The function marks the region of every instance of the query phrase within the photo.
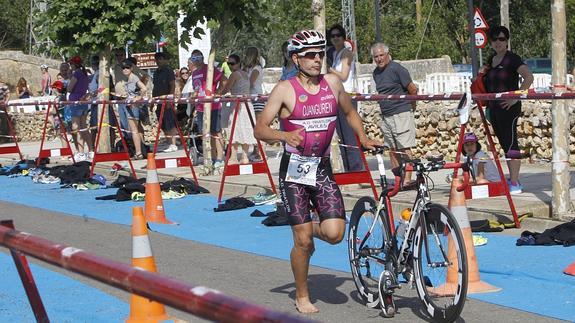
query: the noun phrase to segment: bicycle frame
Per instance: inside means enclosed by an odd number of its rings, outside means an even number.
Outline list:
[[[382,189],[378,202],[375,216],[366,235],[360,243],[359,249],[361,251],[366,241],[372,233],[378,220],[386,221],[387,235],[391,238],[382,248],[385,253],[385,260],[370,254],[366,256],[375,260],[380,263],[384,264],[389,271],[389,265],[393,265],[393,271],[396,275],[405,271],[408,259],[411,254],[413,239],[417,225],[421,221],[421,227],[424,231],[422,235],[426,236],[427,224],[421,214],[427,204],[431,202],[429,190],[425,181],[425,172],[440,169],[448,169],[464,167],[462,163],[442,163],[440,168],[436,166],[425,166],[420,163],[413,165],[402,165],[400,170],[415,171],[417,177],[416,182],[418,186],[418,192],[412,208],[412,214],[410,219],[400,248],[398,248],[397,241],[397,233],[395,230],[390,198],[394,196],[398,193],[403,176],[395,176],[395,185],[391,191],[388,187],[382,153],[377,153],[378,168],[380,175],[380,182]],[[429,266],[447,266],[448,264],[446,251],[442,247],[441,252],[445,261],[443,264],[432,263],[427,255],[427,261]],[[469,168],[464,173],[464,185],[457,190],[463,190],[469,180]],[[428,241],[424,239],[424,244],[427,251],[429,251]],[[385,204],[386,213],[380,216]],[[382,249],[372,248],[379,253]],[[469,165],[469,159],[466,164]],[[425,253],[429,256],[429,252]]]

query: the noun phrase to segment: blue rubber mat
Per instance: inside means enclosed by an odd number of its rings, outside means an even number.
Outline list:
[[[562,274],[562,270],[575,260],[575,247],[566,248],[559,246],[545,247],[515,246],[515,238],[506,236],[486,234],[489,244],[476,248],[482,280],[502,288],[501,292],[469,296],[488,302],[556,318],[573,321],[575,317],[575,277]],[[276,227],[266,227],[260,223],[263,218],[254,218],[249,216],[256,208],[214,213],[213,209],[216,205],[216,197],[209,195],[195,195],[180,199],[163,201],[168,219],[179,223],[179,225],[150,225],[153,230],[185,239],[251,253],[288,260],[292,242],[291,230],[288,226]],[[114,223],[131,225],[131,208],[137,205],[142,207],[144,203],[105,201],[96,201],[94,197],[116,193],[114,189],[91,191],[76,191],[72,189],[60,189],[58,185],[48,184],[33,184],[29,178],[9,178],[0,176],[0,186],[3,192],[0,200],[92,218]],[[311,264],[326,268],[350,272],[347,256],[347,246],[345,242],[332,246],[320,241],[316,241],[316,251]],[[272,210],[272,206],[263,206],[257,208],[264,213]]]
[[[129,316],[129,305],[121,300],[66,276],[33,264],[29,264],[49,319],[53,322],[122,322]],[[34,316],[12,258],[9,254],[0,253],[0,275],[3,279],[0,291],[0,322],[35,322]]]

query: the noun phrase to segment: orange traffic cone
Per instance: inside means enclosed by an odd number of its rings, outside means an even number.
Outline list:
[[[572,275],[575,276],[575,262],[573,262],[573,263],[569,265],[569,266],[565,268],[564,273],[568,275]]]
[[[153,223],[174,224],[166,218],[165,213],[158,176],[156,168],[154,153],[148,153],[147,158],[147,173],[145,189],[145,208],[146,220]]]
[[[152,253],[150,242],[148,236],[147,224],[141,207],[133,207],[133,214],[132,232],[133,246],[132,266],[137,267],[152,272],[157,272],[155,262]],[[165,309],[163,305],[138,295],[132,294],[130,308],[130,315],[125,322],[134,323],[142,323],[163,321],[168,319]]]
[[[481,281],[473,241],[472,233],[468,216],[464,192],[458,192],[456,188],[462,184],[461,179],[453,179],[452,183],[449,203],[451,211],[455,217],[461,229],[464,240],[467,257],[468,275],[468,294],[496,292],[502,289]],[[443,290],[453,290],[449,285],[457,286],[458,274],[458,266],[456,260],[455,265],[448,268],[446,282]],[[449,238],[448,243],[448,259],[457,259],[454,243]],[[442,290],[441,286],[435,290]]]

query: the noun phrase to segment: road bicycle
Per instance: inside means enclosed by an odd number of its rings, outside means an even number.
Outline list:
[[[350,218],[348,232],[348,246],[351,270],[358,293],[368,306],[373,308],[380,306],[384,317],[394,317],[396,310],[393,295],[396,288],[401,288],[398,277],[403,276],[411,288],[415,288],[426,312],[434,321],[451,322],[458,318],[463,308],[467,293],[468,277],[466,251],[462,234],[456,219],[446,207],[432,202],[428,185],[431,180],[428,173],[442,169],[462,168],[464,181],[457,190],[462,191],[469,182],[469,175],[472,169],[470,158],[464,163],[447,163],[441,158],[428,158],[425,163],[418,159],[404,161],[399,167],[393,170],[395,181],[394,186],[388,187],[383,160],[383,149],[379,148],[374,153],[377,159],[382,191],[377,204],[372,197],[362,197],[356,202]],[[414,171],[416,179],[411,186],[418,190],[409,221],[403,225],[405,232],[397,231],[394,224],[390,198],[396,195],[400,189],[406,171]],[[447,283],[447,271],[451,271],[452,282]]]

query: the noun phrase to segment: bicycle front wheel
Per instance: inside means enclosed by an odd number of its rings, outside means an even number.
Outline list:
[[[462,233],[452,213],[446,208],[438,204],[428,203],[421,212],[414,239],[414,267],[415,281],[418,294],[424,305],[425,309],[434,321],[453,322],[458,318],[463,308],[467,293],[468,275],[466,251]]]
[[[378,286],[379,278],[385,267],[385,254],[384,250],[388,236],[387,222],[383,216],[387,216],[384,207],[380,215],[376,214],[377,210],[376,203],[374,199],[370,197],[362,197],[356,203],[352,211],[348,231],[348,248],[351,270],[358,293],[367,306],[373,308],[377,307],[380,303]]]

